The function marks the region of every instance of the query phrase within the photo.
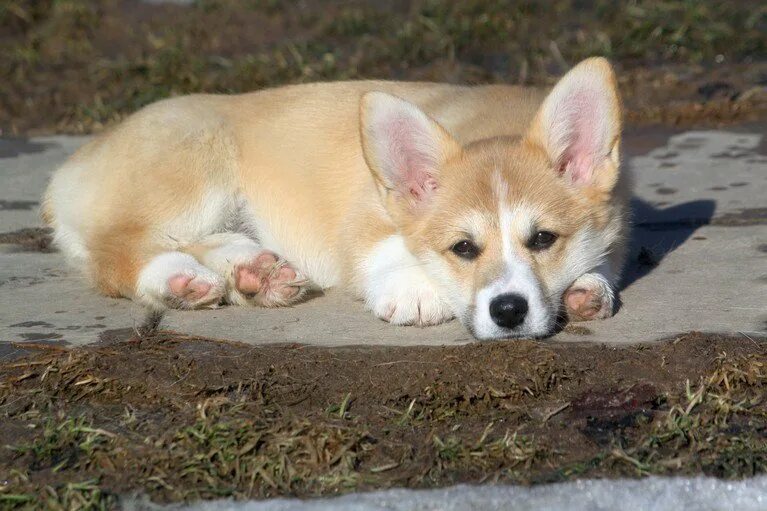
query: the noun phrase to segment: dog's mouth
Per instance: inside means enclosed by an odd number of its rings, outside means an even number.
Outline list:
[[[477,306],[473,305],[463,314],[459,316],[461,322],[473,337],[481,341],[529,339],[542,339],[550,337],[560,330],[561,317],[559,304],[546,304],[545,311],[530,315],[536,320],[527,320],[515,328],[505,328],[496,324],[492,324],[481,319],[483,315],[477,314]]]

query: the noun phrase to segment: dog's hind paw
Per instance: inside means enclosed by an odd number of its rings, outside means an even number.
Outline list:
[[[209,307],[217,307],[223,297],[225,289],[225,280],[206,267],[202,265],[191,255],[178,252],[165,252],[156,256],[142,268],[137,281],[135,299],[155,310],[163,310],[168,308],[179,309],[195,309]]]
[[[236,291],[252,304],[267,307],[275,307],[289,305],[301,299],[308,289],[308,280],[286,261],[269,251],[263,251],[250,261],[239,265],[234,268],[234,282]]]

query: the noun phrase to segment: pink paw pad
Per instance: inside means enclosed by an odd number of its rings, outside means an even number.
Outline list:
[[[271,252],[263,252],[249,262],[235,268],[235,284],[238,291],[245,295],[253,298],[265,305],[275,305],[294,298],[301,294],[303,282],[298,278],[298,273],[286,262]]]
[[[181,274],[172,276],[168,280],[168,286],[171,293],[180,301],[182,306],[187,306],[192,307],[216,301],[220,298],[220,294],[212,293],[214,284],[190,275]]]
[[[586,289],[569,289],[564,296],[564,301],[570,321],[588,321],[602,316],[604,305],[603,297],[594,290]]]

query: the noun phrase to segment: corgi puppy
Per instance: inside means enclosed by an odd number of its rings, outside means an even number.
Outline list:
[[[57,247],[106,295],[128,297],[153,309],[214,307],[222,303],[268,307],[286,306],[301,300],[309,289],[345,285],[379,318],[397,325],[435,325],[456,317],[479,339],[550,336],[563,310],[574,320],[611,317],[616,305],[616,281],[622,268],[627,230],[628,186],[620,171],[621,108],[612,67],[600,57],[578,63],[547,95],[528,88],[498,85],[468,87],[442,84],[369,81],[303,84],[233,96],[195,95],[164,100],[144,108],[81,148],[53,176],[44,199],[43,218],[54,230]]]

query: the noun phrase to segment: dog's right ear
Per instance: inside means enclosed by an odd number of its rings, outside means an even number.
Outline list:
[[[360,108],[362,146],[365,159],[372,171],[385,188],[394,192],[414,207],[427,203],[439,186],[441,166],[450,158],[460,153],[460,145],[448,132],[416,106],[400,98],[381,92],[368,92],[362,96]]]

